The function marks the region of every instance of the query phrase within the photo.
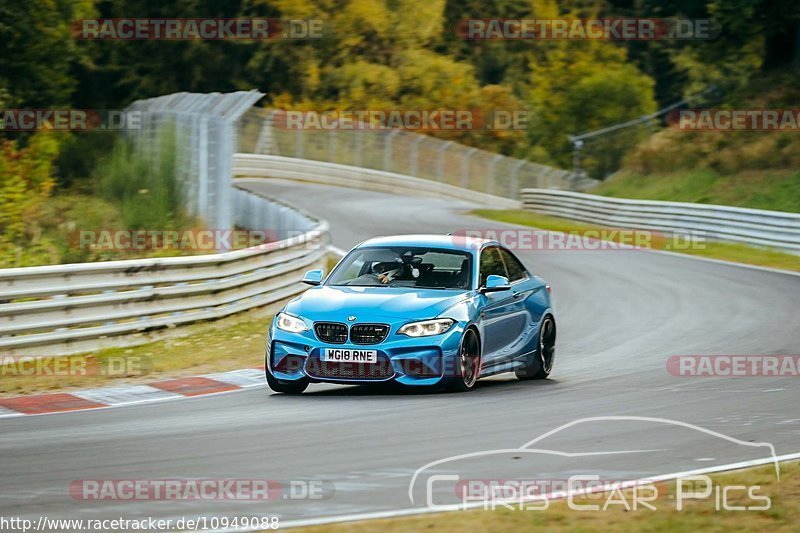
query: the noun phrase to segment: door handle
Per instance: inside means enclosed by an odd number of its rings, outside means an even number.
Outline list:
[[[513,292],[513,298],[515,298],[515,299],[520,297],[521,295],[521,293],[519,292]]]

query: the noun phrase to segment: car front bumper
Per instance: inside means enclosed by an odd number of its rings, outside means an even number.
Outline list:
[[[376,344],[331,344],[322,342],[310,331],[299,333],[289,333],[272,326],[267,347],[267,364],[272,375],[279,380],[288,382],[306,379],[316,382],[347,384],[358,384],[388,382],[393,381],[404,385],[417,386],[433,386],[458,372],[458,352],[464,324],[457,323],[444,334],[417,338],[397,334],[395,325],[386,340]],[[320,355],[325,348],[376,350],[378,354],[378,363],[337,363],[320,361]]]

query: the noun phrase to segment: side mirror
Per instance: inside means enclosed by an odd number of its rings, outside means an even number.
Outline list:
[[[301,281],[306,284],[313,286],[317,286],[321,284],[324,275],[324,271],[320,269],[311,270],[306,272]]]
[[[506,291],[511,289],[509,281],[506,277],[497,275],[488,275],[485,286],[480,288],[479,292],[483,294],[493,292]]]

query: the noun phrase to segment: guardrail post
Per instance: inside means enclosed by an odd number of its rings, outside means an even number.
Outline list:
[[[424,135],[419,135],[413,140],[411,150],[412,150],[410,166],[411,164],[410,172],[412,176],[417,176],[418,172],[419,144],[425,137]]]
[[[237,127],[234,120],[216,118],[216,135],[215,179],[217,186],[217,190],[215,211],[217,228],[233,228],[233,216],[232,187],[231,179],[233,175],[233,155],[236,150],[237,137],[236,135]]]
[[[354,162],[354,166],[361,167],[362,165],[363,136],[363,131],[360,129],[356,131],[355,136]]]
[[[503,158],[504,156],[497,154],[490,161],[488,172],[487,181],[487,193],[492,194],[494,189],[495,173],[495,169],[497,162]]]
[[[272,132],[273,119],[274,111],[269,110],[266,114],[264,118],[261,122],[261,127],[255,149],[255,153],[262,154],[268,154],[272,153],[274,144]]]
[[[328,133],[328,161],[334,163],[336,162],[336,135],[335,129],[331,128]]]
[[[522,168],[528,161],[523,160],[519,160],[512,170],[511,179],[511,194],[513,199],[519,199],[519,181],[518,176],[519,172]]]
[[[201,217],[208,220],[209,179],[208,164],[208,122],[209,120],[207,116],[200,117],[198,144],[198,212]]]
[[[478,150],[475,148],[470,148],[464,155],[462,159],[461,172],[461,186],[464,188],[468,188],[469,182],[469,173],[470,169],[469,165],[469,161],[474,154]]]
[[[295,133],[295,157],[300,159],[303,158],[303,134],[302,130],[298,129]]]
[[[440,145],[437,156],[437,179],[440,183],[444,180],[444,159],[445,153],[449,148],[453,144],[452,141],[447,141],[441,145]]]
[[[392,129],[388,134],[384,134],[385,136],[383,170],[391,173],[391,166],[393,151],[392,152],[393,142],[394,136],[398,133],[399,129]]]

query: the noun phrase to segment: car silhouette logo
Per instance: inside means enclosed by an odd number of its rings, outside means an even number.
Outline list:
[[[353,322],[357,320],[357,318],[358,317],[350,315],[352,316],[348,316],[347,319],[349,322]]]

